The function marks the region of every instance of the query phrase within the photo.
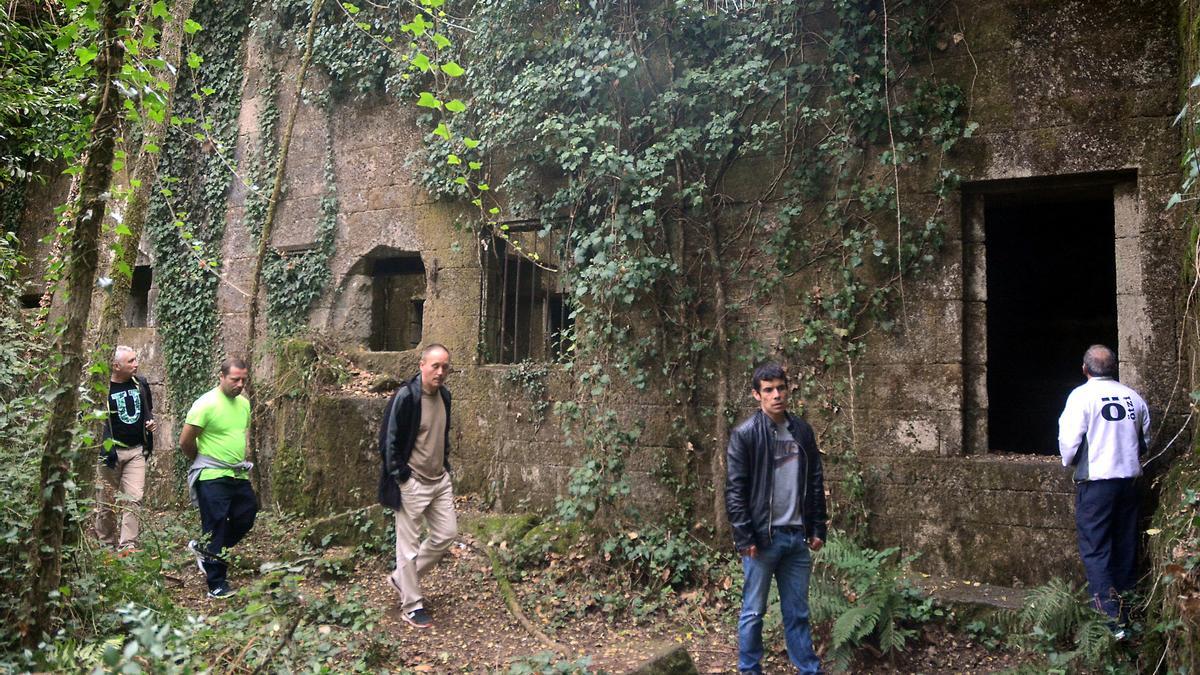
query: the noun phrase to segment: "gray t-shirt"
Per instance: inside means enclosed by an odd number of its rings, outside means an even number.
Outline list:
[[[775,434],[772,450],[774,465],[774,472],[772,502],[772,527],[802,526],[802,509],[800,504],[801,478],[799,474],[800,458],[800,448],[798,442],[792,437],[786,422],[774,424]]]
[[[439,481],[444,474],[446,418],[446,409],[439,392],[428,394],[422,392],[420,425],[409,462],[409,466],[415,476],[426,484]]]

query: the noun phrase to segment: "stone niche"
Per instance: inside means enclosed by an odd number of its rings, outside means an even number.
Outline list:
[[[332,330],[346,340],[347,344],[372,352],[399,352],[417,348],[423,340],[428,273],[420,252],[379,245],[358,259],[343,276],[336,291],[337,300],[329,312]]]

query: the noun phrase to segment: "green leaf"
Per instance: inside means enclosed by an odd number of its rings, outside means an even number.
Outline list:
[[[447,110],[453,113],[457,113],[465,111],[467,107],[465,103],[458,99],[454,99],[444,104]]]
[[[429,72],[432,66],[429,59],[425,54],[418,52],[411,60],[412,64],[423,72]]]
[[[490,188],[488,184],[484,183],[481,183],[476,186],[478,190],[483,191],[488,191]]]
[[[75,54],[79,61],[79,65],[86,65],[95,59],[98,54],[98,50],[86,45],[75,48]]]
[[[450,77],[461,77],[466,71],[454,61],[451,61],[441,66],[441,70]]]
[[[433,132],[433,134],[441,137],[446,140],[450,140],[450,133],[448,127],[443,123],[439,123],[437,127]]]
[[[190,35],[202,30],[202,26],[197,22],[188,18],[184,23],[184,29],[185,33]]]
[[[451,45],[451,41],[445,36],[439,33],[434,33],[431,38],[438,50],[441,50]]]
[[[352,15],[357,14],[360,10],[360,8],[353,4],[345,1],[342,5],[345,10]]]
[[[449,154],[447,158],[447,164],[452,165],[460,165],[462,162],[461,158],[454,154]]]
[[[148,142],[143,145],[143,151],[150,154],[156,154],[160,152],[160,147],[154,143]]]
[[[168,19],[170,15],[165,3],[163,0],[158,0],[152,4],[152,17],[164,19]]]
[[[443,105],[441,101],[435,97],[429,92],[420,92],[417,104],[418,106],[431,108],[440,109]]]
[[[468,163],[469,169],[477,171],[482,169],[482,162],[472,161]]]
[[[203,58],[195,53],[189,53],[187,57],[187,62],[188,66],[192,69],[198,69],[203,62]]]
[[[1182,195],[1179,193],[1175,193],[1171,195],[1171,196],[1166,205],[1165,209],[1168,210],[1178,204],[1182,201]]]
[[[474,149],[480,145],[480,141],[478,140],[467,137],[465,137],[462,139],[465,146],[469,149]]]

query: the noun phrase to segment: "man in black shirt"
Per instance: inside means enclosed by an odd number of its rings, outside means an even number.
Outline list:
[[[156,428],[150,391],[145,378],[137,376],[138,354],[129,346],[117,346],[112,360],[108,401],[109,414],[104,427],[97,509],[96,533],[102,542],[121,551],[135,550],[140,528],[138,511],[144,492],[146,461],[153,449],[153,433]],[[121,505],[122,516],[119,537],[116,526],[116,505]],[[113,494],[119,490],[119,497]]]

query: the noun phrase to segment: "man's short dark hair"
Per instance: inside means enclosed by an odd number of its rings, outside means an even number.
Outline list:
[[[760,364],[754,371],[752,378],[752,389],[759,393],[762,381],[777,380],[783,380],[785,385],[787,384],[787,377],[786,372],[782,366],[776,362],[771,361]]]
[[[439,343],[432,343],[423,349],[420,354],[420,361],[424,361],[429,354],[438,350],[445,352],[449,357],[449,351],[445,346]]]
[[[1118,369],[1118,362],[1115,354],[1108,346],[1096,344],[1089,347],[1083,358],[1083,364],[1089,375],[1093,377],[1116,377]]]
[[[245,360],[239,357],[231,356],[223,360],[220,367],[220,373],[224,376],[228,376],[232,368],[248,370],[248,366]]]

